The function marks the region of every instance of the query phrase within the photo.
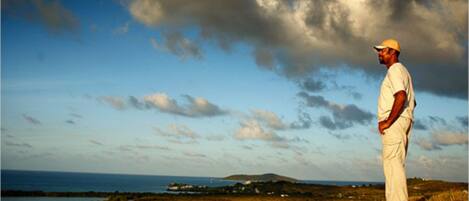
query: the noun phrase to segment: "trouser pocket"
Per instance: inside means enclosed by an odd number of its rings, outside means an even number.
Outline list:
[[[401,143],[400,141],[399,143],[389,144],[383,144],[382,156],[383,160],[390,160],[398,156],[399,154]]]

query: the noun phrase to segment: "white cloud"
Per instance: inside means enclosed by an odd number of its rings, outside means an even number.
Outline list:
[[[221,109],[216,105],[201,97],[194,97],[187,95],[182,96],[187,100],[188,104],[184,106],[179,105],[175,99],[173,99],[164,93],[154,93],[156,94],[149,95],[144,97],[144,102],[153,107],[158,109],[162,112],[185,116],[190,117],[208,117],[222,115],[226,114],[227,112]]]
[[[152,26],[154,26],[158,25],[165,14],[163,9],[158,1],[141,1],[139,2],[130,4],[129,10],[133,16],[141,21],[145,24]]]
[[[149,27],[160,27],[164,30],[170,30],[164,38],[167,42],[162,43],[173,53],[179,56],[183,55],[194,56],[200,55],[201,50],[190,40],[186,41],[179,30],[196,27],[201,30],[197,40],[203,42],[217,42],[223,50],[235,43],[247,43],[253,47],[252,54],[259,66],[274,71],[291,78],[308,76],[322,68],[338,68],[346,64],[352,68],[362,71],[370,75],[377,75],[381,69],[377,68],[376,56],[371,47],[389,37],[396,38],[401,42],[402,56],[415,73],[421,75],[413,77],[417,88],[439,95],[461,98],[467,98],[467,49],[464,44],[467,39],[467,1],[461,0],[423,1],[401,1],[385,0],[378,3],[372,0],[352,1],[234,1],[229,3],[223,2],[182,0],[178,1],[136,0],[129,4],[129,11],[135,20]],[[361,52],[362,56],[357,56],[356,52]],[[400,30],[396,32],[389,32],[389,30]],[[444,82],[450,78],[453,82]],[[434,75],[439,75],[437,79]]]
[[[254,120],[248,120],[241,123],[240,122],[241,127],[237,130],[234,136],[236,139],[241,140],[259,140],[272,141],[277,140],[280,138],[271,131],[265,131],[261,126],[258,121]]]
[[[182,108],[180,108],[175,100],[170,98],[167,94],[163,93],[156,93],[154,94],[145,96],[144,99],[145,102],[150,104],[150,105],[159,109],[160,111],[170,113],[179,114],[183,114],[182,112]]]
[[[416,144],[425,150],[441,150],[442,146],[461,145],[468,145],[468,135],[465,133],[456,132],[450,131],[435,131],[431,134],[430,138],[418,138],[416,142]]]
[[[434,133],[432,136],[434,140],[437,144],[445,146],[448,145],[467,145],[468,143],[468,134],[449,132],[444,132],[442,133]]]
[[[267,126],[273,129],[278,130],[282,130],[286,128],[286,126],[278,116],[274,113],[270,111],[257,109],[252,111],[253,116],[258,120],[267,124]]]
[[[192,117],[199,116],[212,116],[221,115],[226,113],[226,111],[221,110],[219,107],[210,102],[204,98],[200,97],[192,97],[188,95],[184,95],[184,96],[189,103],[188,107],[186,109],[185,114],[188,116],[194,116]]]
[[[184,125],[170,124],[169,127],[168,126],[170,132],[179,136],[191,138],[193,139],[198,138],[198,135],[193,131],[186,126]]]

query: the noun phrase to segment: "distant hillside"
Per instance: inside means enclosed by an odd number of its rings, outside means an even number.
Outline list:
[[[269,181],[286,181],[294,183],[299,182],[296,179],[278,175],[269,173],[271,174],[255,175],[233,175],[226,177],[222,178],[226,180],[230,180],[249,181],[247,180],[254,181],[260,181],[264,182]]]

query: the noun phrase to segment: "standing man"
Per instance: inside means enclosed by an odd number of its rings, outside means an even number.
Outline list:
[[[380,45],[374,46],[374,49],[378,51],[379,63],[385,65],[387,69],[387,73],[382,83],[378,103],[378,128],[382,138],[382,157],[385,180],[385,193],[387,201],[407,201],[408,199],[405,169],[405,162],[409,138],[413,120],[413,111],[416,105],[411,77],[405,66],[399,62],[400,46],[396,40],[392,39],[388,39],[383,41]]]

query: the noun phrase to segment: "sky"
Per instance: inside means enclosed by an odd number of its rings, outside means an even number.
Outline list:
[[[50,0],[2,0],[1,15],[1,168],[5,169],[221,177],[233,174],[253,174],[274,173],[305,180],[382,181],[381,140],[377,130],[377,100],[381,82],[387,72],[385,66],[379,64],[376,52],[371,48],[387,38],[396,38],[401,44],[400,60],[412,75],[417,103],[406,165],[407,176],[468,182],[468,1],[455,0],[429,1],[365,0],[343,1],[280,1],[270,0],[216,1],[100,0],[96,1]]]

